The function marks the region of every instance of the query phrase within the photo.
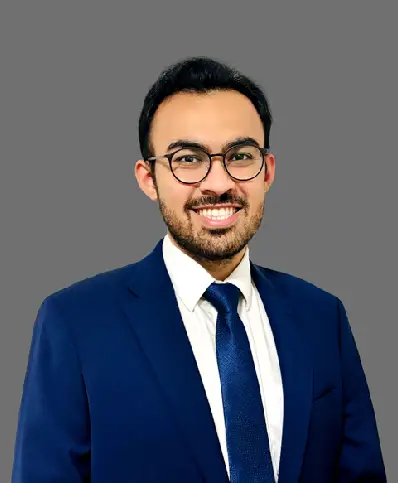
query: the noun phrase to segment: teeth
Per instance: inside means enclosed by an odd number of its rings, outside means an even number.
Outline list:
[[[203,216],[212,220],[221,220],[226,219],[230,217],[236,212],[236,208],[224,208],[220,209],[203,209],[198,211],[198,213],[202,216]]]

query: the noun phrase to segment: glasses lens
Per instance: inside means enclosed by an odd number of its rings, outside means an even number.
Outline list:
[[[208,155],[203,151],[189,148],[191,149],[182,149],[178,151],[172,156],[171,167],[174,174],[180,181],[187,183],[196,183],[202,180],[206,175],[209,169],[210,163]]]
[[[231,148],[226,154],[226,168],[230,175],[236,179],[244,181],[254,177],[261,171],[263,164],[263,157],[261,152],[257,147],[249,145],[241,145]]]

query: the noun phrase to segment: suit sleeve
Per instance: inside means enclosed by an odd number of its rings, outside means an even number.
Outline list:
[[[40,306],[34,325],[18,418],[18,426],[15,444],[12,483],[81,483],[89,480],[90,454],[90,428],[85,387],[74,345],[52,298],[48,297]]]
[[[343,383],[344,431],[338,469],[338,483],[366,482],[379,483],[387,482],[373,405],[371,399],[369,390],[359,354],[343,303],[338,299],[340,338],[340,343]]]

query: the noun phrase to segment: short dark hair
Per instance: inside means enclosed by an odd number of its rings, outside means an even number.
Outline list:
[[[234,68],[208,57],[192,57],[176,63],[162,71],[158,79],[152,86],[146,95],[139,119],[139,141],[141,153],[144,159],[154,155],[152,151],[150,140],[150,128],[155,113],[161,103],[167,98],[180,92],[204,93],[216,90],[235,90],[247,97],[254,105],[262,121],[264,130],[264,147],[269,148],[269,135],[272,119],[269,104],[263,91],[257,84]]]

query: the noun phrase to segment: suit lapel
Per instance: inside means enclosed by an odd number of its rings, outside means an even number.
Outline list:
[[[294,481],[298,481],[307,438],[313,391],[313,377],[311,353],[304,337],[299,328],[298,314],[293,314],[291,301],[285,298],[281,292],[275,288],[271,281],[258,266],[251,264],[252,277],[259,292],[272,329],[279,358],[284,394],[284,418],[281,453],[279,472],[279,483],[288,483]]]
[[[125,305],[125,311],[157,378],[181,433],[187,444],[205,481],[221,483],[228,481],[225,465],[210,408],[187,334],[185,330],[172,284],[163,261],[162,242],[161,240],[151,254],[133,266],[129,282],[130,294]]]

